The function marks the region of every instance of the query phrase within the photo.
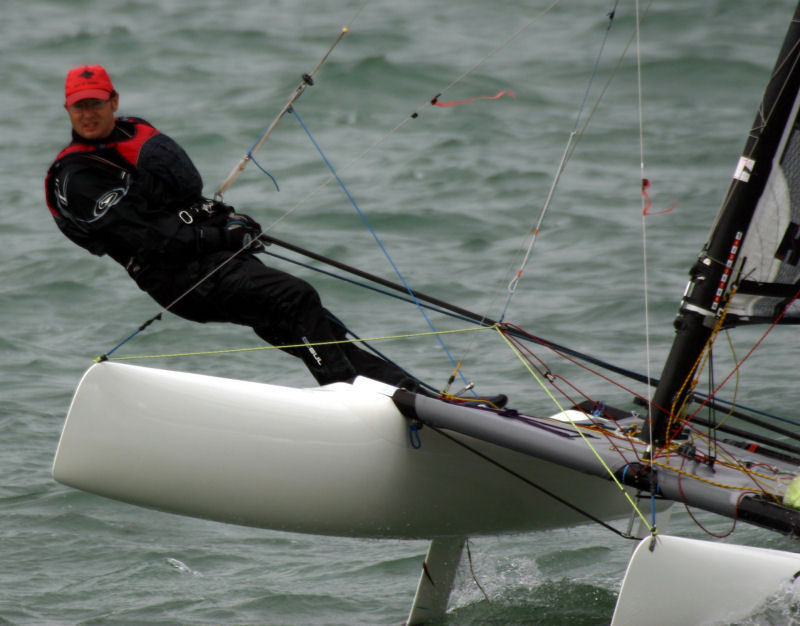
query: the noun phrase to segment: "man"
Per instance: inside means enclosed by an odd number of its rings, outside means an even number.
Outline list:
[[[255,255],[261,230],[257,222],[220,202],[202,197],[202,178],[181,146],[140,118],[115,116],[120,100],[105,69],[99,65],[72,68],[66,76],[64,105],[72,126],[72,142],[62,150],[49,170],[45,181],[47,204],[59,228],[69,238],[95,255],[108,255],[125,267],[131,277],[162,306],[187,319],[202,322],[229,322],[250,326],[264,340],[276,346],[302,346],[285,350],[302,359],[319,384],[350,380],[359,374],[398,386],[416,388],[417,383],[400,368],[349,343],[330,345],[314,344],[345,339],[345,327],[323,307],[316,291],[308,283],[281,271],[265,266]]]

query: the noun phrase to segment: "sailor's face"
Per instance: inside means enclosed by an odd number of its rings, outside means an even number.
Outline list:
[[[77,134],[86,140],[101,140],[109,136],[115,127],[115,112],[117,111],[119,97],[116,93],[110,98],[106,100],[92,99],[85,99],[65,107],[69,115],[72,127]]]

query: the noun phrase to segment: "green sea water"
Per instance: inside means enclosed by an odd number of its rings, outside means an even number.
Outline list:
[[[43,173],[70,135],[62,106],[64,73],[75,64],[103,63],[121,96],[120,113],[145,118],[184,145],[201,171],[209,196],[287,102],[304,73],[312,70],[346,25],[348,30],[295,106],[298,114],[339,174],[392,261],[336,184],[294,115],[286,115],[256,158],[277,179],[280,191],[252,163],[224,198],[260,221],[275,236],[397,281],[393,266],[418,290],[523,326],[536,334],[639,372],[658,374],[673,334],[671,325],[688,273],[720,204],[793,10],[790,0],[750,2],[667,0],[654,2],[620,66],[635,21],[633,2],[621,1],[595,72],[613,1],[563,0],[546,13],[551,0],[372,1],[243,0],[4,0],[0,30],[0,185],[4,200],[0,219],[0,624],[401,624],[407,616],[427,543],[317,537],[234,527],[144,510],[55,484],[49,469],[72,392],[87,367],[159,310],[113,261],[92,257],[59,234],[43,203]],[[608,624],[631,546],[602,528],[589,525],[537,533],[471,539],[472,567],[462,562],[445,624]],[[328,307],[364,338],[426,332],[429,326],[413,307],[282,261],[270,261],[315,283]],[[797,408],[798,334],[790,329],[770,337],[742,371],[740,401],[790,417]],[[506,392],[515,406],[537,413],[552,410],[528,374],[495,336],[447,340],[481,390]],[[168,314],[119,350],[129,356],[258,346],[248,330],[224,325],[195,325]],[[273,351],[157,360],[153,365],[291,385],[311,385],[312,379],[292,357]],[[390,341],[379,347],[398,362],[439,387],[453,368],[435,340]],[[506,279],[539,215],[571,133],[589,120],[557,188],[521,283],[506,309]],[[557,366],[587,394],[627,406],[631,394],[566,365]],[[729,541],[793,550],[788,540],[741,524]],[[746,624],[790,623],[791,603],[781,597],[752,614]],[[679,505],[669,529],[695,538],[708,536]],[[641,176],[649,178],[654,209],[676,209],[641,222]],[[434,95],[447,103],[506,91],[515,95],[444,108],[429,106]],[[707,530],[723,535],[731,522],[694,512]],[[462,329],[464,322],[432,314],[437,329]],[[740,357],[764,329],[741,333]],[[641,109],[637,87],[637,52],[641,58]],[[650,347],[645,344],[645,309],[649,313]]]

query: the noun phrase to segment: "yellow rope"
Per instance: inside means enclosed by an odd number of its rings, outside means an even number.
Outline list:
[[[191,352],[128,356],[108,358],[109,361],[118,361],[137,360],[194,356],[201,356],[248,352],[266,350],[301,348],[307,345],[317,346],[378,341],[384,341],[423,337],[434,335],[444,335],[486,330],[492,330],[494,327],[471,327],[467,328],[442,331],[431,331],[398,335],[386,336],[348,340],[321,342],[306,344],[297,344],[277,346],[262,346]],[[101,357],[97,357],[94,362],[99,361]]]
[[[782,478],[763,474],[745,466],[734,456],[721,447],[715,447],[716,451],[722,456],[716,460],[723,465],[741,472],[752,480],[753,486],[749,488],[741,487],[730,487],[744,490],[751,489],[757,489],[761,491],[765,494],[769,494],[766,487],[762,486],[759,481],[761,479],[774,482],[780,482]],[[712,442],[710,438],[703,433],[699,431],[695,433],[694,438],[703,441],[708,447],[710,452],[712,446]],[[667,453],[676,451],[680,446],[672,443]],[[725,486],[720,484],[709,481],[698,476],[697,479],[719,486]],[[685,475],[694,476],[691,473]]]
[[[740,377],[739,370],[735,369],[736,375],[732,396],[732,399],[730,408],[726,415],[712,428],[717,431],[733,414],[736,408],[737,400],[739,393],[739,381]],[[731,354],[734,363],[738,365],[738,360],[730,333],[726,332],[726,336]]]
[[[754,492],[754,486],[729,485],[710,480],[679,468],[673,467],[667,464],[652,460],[651,464],[682,475],[717,487],[733,490],[748,492]],[[751,472],[752,474],[757,475],[765,480],[778,481],[777,478],[762,475]],[[762,487],[757,485],[757,487],[765,494],[774,496],[778,495],[769,492]]]
[[[573,421],[561,406],[557,398],[554,396],[549,388],[514,345],[505,335],[500,327],[496,325],[494,327],[512,351],[518,357],[525,367],[536,381],[542,388],[555,405],[565,416],[573,427],[596,457],[600,463],[608,473],[612,481],[617,485],[636,513],[645,525],[649,528],[652,535],[657,534],[657,530],[653,527],[641,511],[625,488],[611,469],[584,434],[582,429]]]
[[[684,390],[689,386],[689,392],[693,392],[699,380],[699,375],[705,368],[713,346],[725,320],[731,301],[737,290],[736,286],[733,286],[728,296],[725,306],[718,317],[705,345],[701,351],[678,391],[675,395],[675,399],[670,407],[669,418],[667,426],[667,434],[671,431],[674,420],[681,418],[678,416],[684,414],[689,400],[690,393],[684,393]],[[676,406],[678,397],[683,399],[680,407]]]
[[[433,331],[348,340],[311,343],[318,346],[348,343],[357,343],[394,340],[463,333],[476,331],[491,330],[497,331],[504,341],[555,405],[565,416],[608,473],[611,479],[619,488],[635,512],[649,528],[650,523],[612,470],[584,434],[583,429],[571,419],[549,388],[516,347],[505,335],[500,325],[475,327],[441,331]],[[228,354],[257,351],[305,347],[306,343],[278,346],[263,346],[191,352],[142,355],[109,358],[108,360],[121,361]],[[746,487],[715,482],[661,462],[652,460],[650,464],[717,487],[741,491],[752,491],[753,487]],[[770,481],[778,481],[778,479],[749,470],[748,474]],[[651,527],[651,533],[656,534],[657,530]],[[771,494],[761,487],[763,493]]]
[[[624,493],[636,512],[647,525],[648,522],[617,478],[596,450],[584,435],[581,428],[571,419],[551,392],[549,388],[541,379],[527,361],[505,335],[499,327],[495,326],[502,337],[561,412],[565,415],[571,424],[593,452],[612,479]],[[651,464],[680,474],[717,487],[741,491],[753,491],[754,487],[766,495],[777,496],[769,491],[763,486],[759,484],[758,479],[774,482],[780,482],[779,478],[767,475],[739,466],[739,470],[750,476],[754,483],[754,486],[729,485],[713,481],[681,469],[673,467],[667,464],[652,460]],[[715,336],[719,331],[721,324],[715,330]]]

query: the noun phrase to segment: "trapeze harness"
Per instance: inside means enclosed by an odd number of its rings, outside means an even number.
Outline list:
[[[118,118],[112,136],[101,142],[88,142],[73,133],[73,142],[62,150],[49,170],[45,182],[47,203],[57,225],[67,237],[96,255],[107,254],[123,265],[141,288],[146,289],[141,280],[144,270],[152,266],[180,268],[201,254],[219,250],[221,246],[220,228],[224,226],[230,207],[201,197],[202,179],[187,154],[178,144],[140,118]]]

